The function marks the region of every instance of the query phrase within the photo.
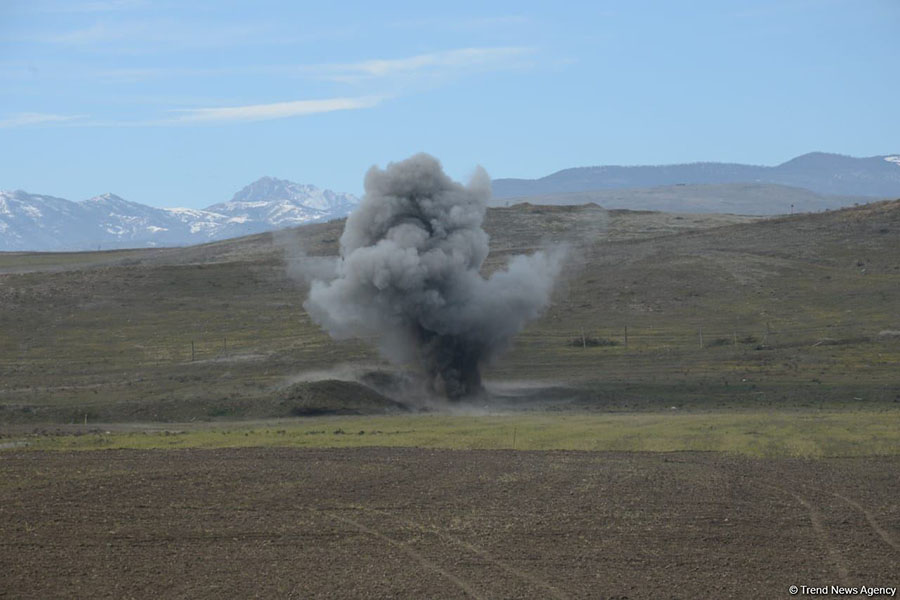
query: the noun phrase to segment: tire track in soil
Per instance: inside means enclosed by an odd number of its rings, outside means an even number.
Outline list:
[[[838,548],[829,540],[827,530],[822,521],[818,510],[806,499],[792,491],[778,486],[761,481],[759,478],[739,473],[731,473],[714,464],[694,461],[676,461],[685,464],[699,465],[718,470],[720,473],[729,474],[739,477],[792,497],[805,508],[809,516],[812,527],[829,556],[833,565],[837,569],[838,573],[845,581],[849,580],[849,571],[842,555]]]
[[[399,522],[415,528],[424,533],[430,533],[446,541],[461,547],[491,563],[523,581],[546,591],[548,595],[556,600],[568,600],[569,598],[566,594],[551,584],[534,576],[522,571],[503,561],[494,557],[482,548],[458,538],[446,532],[435,526],[427,526],[418,522],[396,516],[381,510],[364,508],[365,511],[380,514]]]
[[[349,525],[369,535],[395,546],[425,568],[434,571],[448,580],[462,590],[469,596],[478,600],[484,600],[484,597],[479,594],[470,583],[460,578],[427,559],[408,544],[385,535],[353,519],[333,513],[325,513],[334,519]]]
[[[822,543],[831,557],[832,562],[837,569],[839,574],[845,581],[849,580],[849,571],[843,558],[839,550],[829,539],[827,530],[823,524],[818,511],[810,502],[801,496],[795,493],[776,486],[767,486],[776,489],[793,496],[808,512],[813,528],[819,536]]]
[[[900,550],[900,544],[892,539],[889,533],[879,525],[873,513],[852,499],[837,493],[812,487],[818,491],[826,491],[860,511],[864,516],[873,530],[883,541],[896,550]]]

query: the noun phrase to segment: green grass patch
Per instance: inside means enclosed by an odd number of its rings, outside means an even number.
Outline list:
[[[27,449],[41,450],[154,449],[248,447],[294,447],[339,448],[376,446],[463,449],[567,450],[650,452],[700,451],[733,453],[759,457],[820,457],[900,455],[900,411],[876,411],[739,412],[602,414],[450,416],[425,415],[357,417],[321,417],[263,422],[174,426],[168,430],[111,432],[31,437]]]

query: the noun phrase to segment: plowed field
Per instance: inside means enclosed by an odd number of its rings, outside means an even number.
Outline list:
[[[377,448],[317,450],[282,448],[201,450],[56,452],[6,451],[0,455],[0,598],[787,598],[789,585],[896,586],[900,581],[900,458],[801,460],[748,458],[709,453],[633,454],[573,452],[470,451]]]

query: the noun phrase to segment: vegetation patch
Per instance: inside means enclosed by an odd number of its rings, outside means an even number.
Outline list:
[[[620,414],[542,414],[463,416],[438,415],[320,416],[301,419],[225,424],[183,424],[163,430],[93,429],[81,435],[45,431],[13,438],[17,442],[26,442],[31,450],[88,450],[108,448],[147,449],[249,447],[305,447],[332,448],[377,446],[461,449],[568,450],[648,452],[705,451],[761,457],[803,457],[900,456],[900,410],[836,411],[735,411],[684,413],[671,410],[665,412]]]

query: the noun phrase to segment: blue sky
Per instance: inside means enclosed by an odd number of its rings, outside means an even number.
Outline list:
[[[605,164],[655,164],[711,160],[773,165],[814,149],[863,157],[900,152],[900,68],[900,2],[894,0],[667,1],[372,3],[109,0],[0,0],[0,189],[19,189],[78,200],[109,191],[149,205],[201,207],[230,198],[239,189],[264,174],[360,194],[365,170],[424,150],[438,157],[452,176],[463,179],[480,163],[494,177],[539,177],[566,167]]]

